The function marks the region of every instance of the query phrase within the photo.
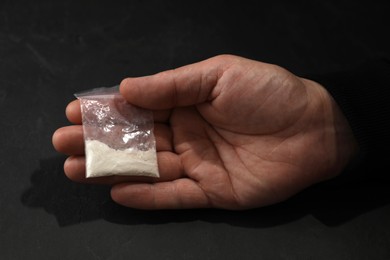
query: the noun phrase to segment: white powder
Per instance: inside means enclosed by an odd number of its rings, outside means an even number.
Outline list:
[[[159,177],[156,151],[152,149],[147,151],[127,150],[118,150],[110,148],[108,145],[96,140],[86,140],[85,144],[86,162],[86,178],[114,175],[141,176]]]

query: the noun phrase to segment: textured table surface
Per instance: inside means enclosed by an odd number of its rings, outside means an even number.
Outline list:
[[[390,191],[388,183],[356,183],[340,185],[320,185],[310,188],[287,201],[273,206],[241,212],[217,210],[141,211],[120,207],[110,200],[108,187],[74,184],[64,176],[62,166],[65,157],[55,152],[51,144],[51,135],[56,128],[67,124],[64,114],[65,105],[73,99],[73,93],[85,89],[118,84],[125,76],[140,76],[198,61],[218,54],[229,53],[280,65],[299,75],[321,74],[351,67],[368,58],[389,54],[389,1],[372,1],[365,3],[352,1],[268,1],[263,3],[238,1],[48,1],[0,1],[0,259],[344,259],[390,259]]]

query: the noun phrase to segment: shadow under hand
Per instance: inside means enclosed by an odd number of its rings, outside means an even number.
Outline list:
[[[64,157],[53,157],[55,158],[44,159],[40,161],[40,167],[31,174],[31,187],[22,194],[21,200],[23,205],[31,207],[42,207],[49,213],[55,216],[60,226],[65,226],[82,222],[89,221],[101,218],[101,208],[109,199],[109,191],[108,187],[100,186],[85,185],[71,182],[64,174],[63,169]]]
[[[376,208],[390,203],[390,182],[349,184],[337,186],[321,184],[312,187],[298,194],[287,201],[274,205],[261,208],[243,211],[233,211],[213,209],[175,210],[146,211],[133,209],[120,206],[112,201],[109,192],[111,187],[98,185],[90,185],[74,183],[67,179],[63,171],[64,156],[40,160],[40,168],[34,171],[31,177],[31,187],[23,193],[21,200],[23,204],[29,207],[42,207],[49,213],[55,216],[60,226],[65,226],[100,219],[119,224],[129,225],[142,224],[160,224],[176,222],[186,222],[199,220],[212,223],[226,223],[231,225],[255,228],[262,228],[275,226],[291,222],[308,215],[312,215],[326,225],[331,226],[339,225],[351,219]]]
[[[357,181],[336,185],[320,184],[308,190],[306,194],[301,194],[307,197],[312,201],[311,205],[310,213],[320,221],[328,226],[337,226],[368,212],[373,211],[378,208],[386,206],[390,203],[390,180],[370,180],[368,181]],[[302,198],[308,200],[308,198]]]

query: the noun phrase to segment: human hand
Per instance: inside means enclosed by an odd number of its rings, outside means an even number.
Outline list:
[[[284,200],[312,184],[331,178],[339,174],[357,150],[357,146],[347,122],[333,100],[324,88],[315,82],[295,76],[281,67],[229,55],[222,55],[197,63],[150,76],[124,79],[120,86],[121,93],[129,103],[154,111],[156,141],[159,169],[161,178],[133,177],[116,176],[85,179],[85,160],[79,101],[72,101],[67,108],[67,117],[74,125],[58,129],[53,136],[53,144],[58,151],[70,155],[64,165],[65,174],[72,180],[89,183],[103,183],[113,185],[111,192],[113,200],[120,204],[130,207],[146,209],[211,207],[231,209],[244,209],[267,205]]]

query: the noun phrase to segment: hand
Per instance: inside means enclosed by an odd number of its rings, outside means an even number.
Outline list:
[[[357,146],[347,122],[331,97],[323,87],[312,81],[298,77],[280,67],[234,56],[222,55],[191,65],[145,77],[124,79],[119,89],[128,102],[154,111],[160,179],[116,176],[91,179],[85,179],[85,163],[80,110],[78,101],[71,102],[67,108],[67,118],[77,125],[60,128],[53,136],[53,143],[57,150],[70,155],[64,166],[65,173],[71,180],[90,183],[104,183],[113,185],[111,193],[113,200],[124,206],[147,209],[213,207],[231,209],[243,209],[263,206],[284,200],[312,184],[331,178],[339,174],[357,150]]]

